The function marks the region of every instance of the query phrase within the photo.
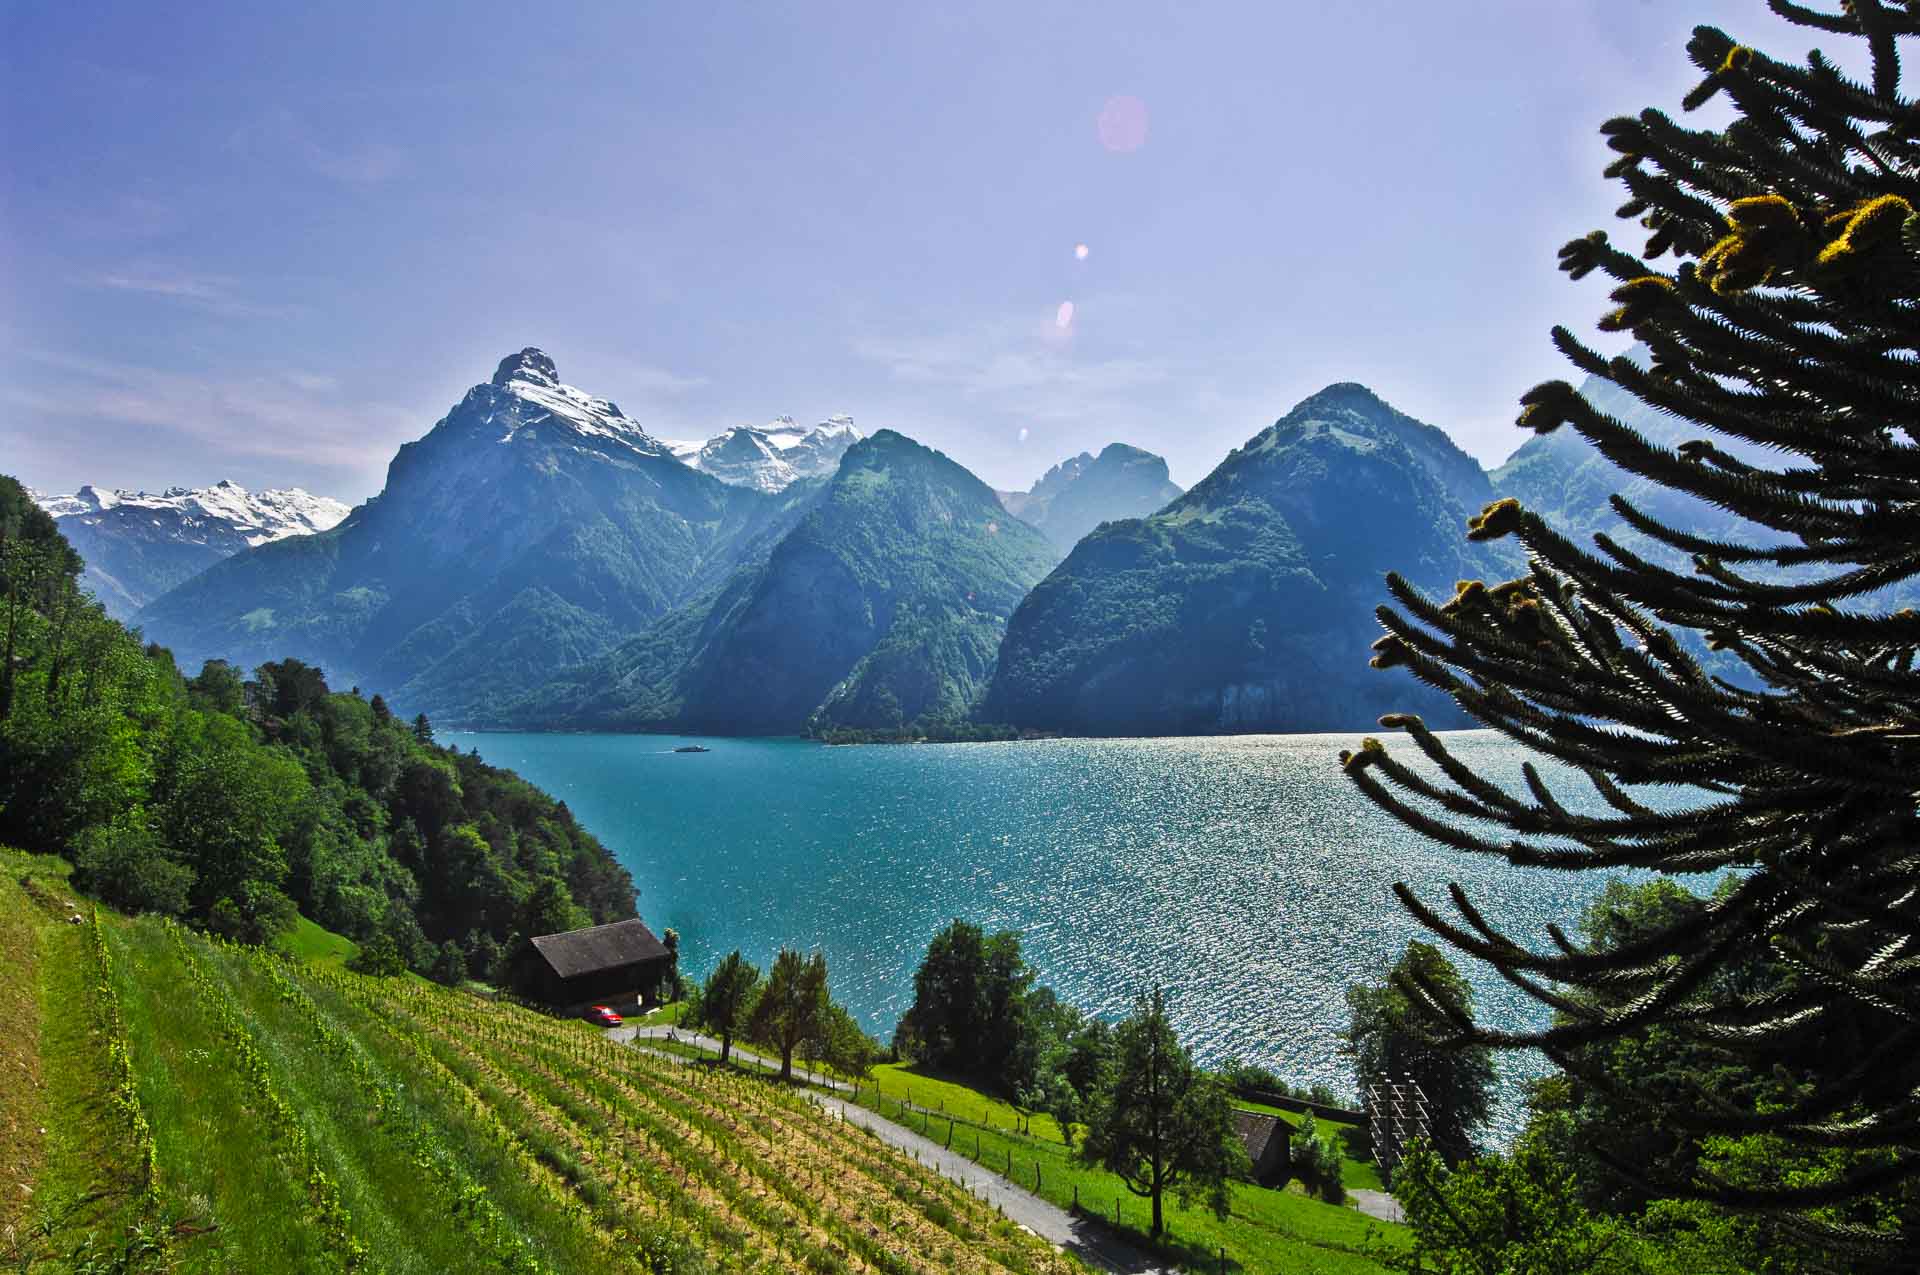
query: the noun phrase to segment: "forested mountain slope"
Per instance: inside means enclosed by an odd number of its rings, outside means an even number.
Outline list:
[[[128,909],[182,917],[234,937],[263,940],[290,925],[296,911],[358,940],[384,943],[403,964],[450,979],[491,975],[501,956],[524,937],[634,915],[632,879],[560,803],[512,774],[432,743],[430,722],[396,719],[380,697],[330,691],[319,670],[292,659],[262,664],[250,677],[219,661],[184,679],[167,649],[143,643],[79,592],[79,560],[15,481],[0,476],[0,592],[8,598],[5,640],[12,659],[0,674],[0,842],[70,856],[84,889]]]
[[[987,721],[1072,733],[1155,734],[1353,729],[1390,710],[1424,711],[1437,726],[1462,720],[1449,701],[1412,683],[1367,669],[1368,645],[1380,632],[1372,611],[1386,597],[1383,576],[1392,569],[1445,596],[1457,578],[1489,576],[1515,566],[1464,540],[1464,521],[1492,496],[1485,474],[1439,430],[1399,413],[1362,386],[1340,383],[1315,394],[1229,456],[1196,487],[1152,517],[1108,524],[1089,534],[1021,605],[1009,625],[993,682],[978,715]]]
[[[914,723],[962,721],[986,683],[1007,618],[1056,556],[1040,533],[1004,512],[990,488],[953,461],[892,431],[882,431],[850,448],[824,494],[760,565],[743,570],[715,594],[525,699],[508,719],[526,725],[695,730],[719,733],[795,733],[812,726],[886,730]]]

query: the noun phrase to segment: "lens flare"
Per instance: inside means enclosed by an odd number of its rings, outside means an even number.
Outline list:
[[[1020,442],[1024,443],[1028,439],[1030,432],[1029,428],[1023,426],[1018,431],[1017,437]]]
[[[1061,302],[1056,312],[1055,323],[1056,327],[1063,330],[1070,328],[1074,318],[1075,306],[1070,300]]]
[[[1075,260],[1084,261],[1089,257],[1089,248],[1087,244],[1083,243],[1077,243],[1074,249]]]
[[[1144,145],[1148,136],[1148,113],[1144,102],[1133,96],[1115,96],[1106,101],[1098,118],[1098,134],[1102,145],[1110,151],[1119,153],[1132,152]]]

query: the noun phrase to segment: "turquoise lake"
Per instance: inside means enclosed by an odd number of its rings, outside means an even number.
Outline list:
[[[682,934],[684,968],[697,976],[735,945],[763,967],[782,943],[825,952],[833,993],[884,1040],[911,999],[912,974],[931,936],[953,917],[1020,931],[1028,960],[1066,1001],[1116,1019],[1154,982],[1166,986],[1181,1035],[1203,1060],[1256,1060],[1299,1082],[1353,1089],[1349,1067],[1337,1050],[1348,984],[1377,975],[1421,930],[1389,894],[1400,879],[1441,904],[1452,880],[1519,937],[1543,943],[1548,920],[1571,921],[1603,882],[1466,855],[1426,841],[1379,813],[1340,775],[1336,754],[1359,734],[825,748],[799,740],[701,739],[711,753],[674,754],[681,737],[442,732],[442,738],[516,771],[561,798],[633,873],[648,925]],[[1491,780],[1520,786],[1522,751],[1489,731],[1448,735],[1455,752]],[[1484,970],[1467,966],[1487,1018],[1509,1024],[1539,1020],[1532,1004]],[[1570,781],[1558,785],[1569,805],[1592,805],[1590,789]],[[1404,738],[1387,740],[1397,756],[1418,755]]]

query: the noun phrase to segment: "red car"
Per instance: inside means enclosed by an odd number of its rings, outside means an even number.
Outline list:
[[[595,1024],[607,1027],[613,1027],[621,1025],[623,1021],[620,1015],[615,1012],[609,1007],[601,1005],[595,1005],[586,1010],[584,1016],[586,1020]]]

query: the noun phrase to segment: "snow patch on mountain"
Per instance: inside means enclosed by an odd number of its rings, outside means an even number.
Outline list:
[[[835,415],[816,425],[802,427],[790,416],[779,416],[765,426],[736,426],[706,441],[668,440],[665,445],[681,462],[731,484],[776,493],[802,478],[828,476],[835,472],[848,449],[863,437],[848,415]]]
[[[160,530],[162,538],[200,545],[237,536],[248,548],[295,535],[313,534],[333,527],[346,517],[351,507],[340,501],[293,488],[252,493],[228,480],[197,490],[174,486],[159,494],[84,486],[69,495],[33,495],[37,504],[57,520],[78,519],[83,525],[97,526],[108,513],[120,525],[144,524]]]
[[[585,439],[613,443],[650,456],[670,455],[670,445],[650,435],[639,423],[627,417],[615,403],[558,381],[555,362],[540,349],[529,347],[502,360],[489,385],[525,405],[506,404],[507,412],[495,411],[488,419],[498,419],[504,432],[497,441],[510,444],[520,431],[555,424]],[[475,395],[487,391],[489,387],[475,387]]]

